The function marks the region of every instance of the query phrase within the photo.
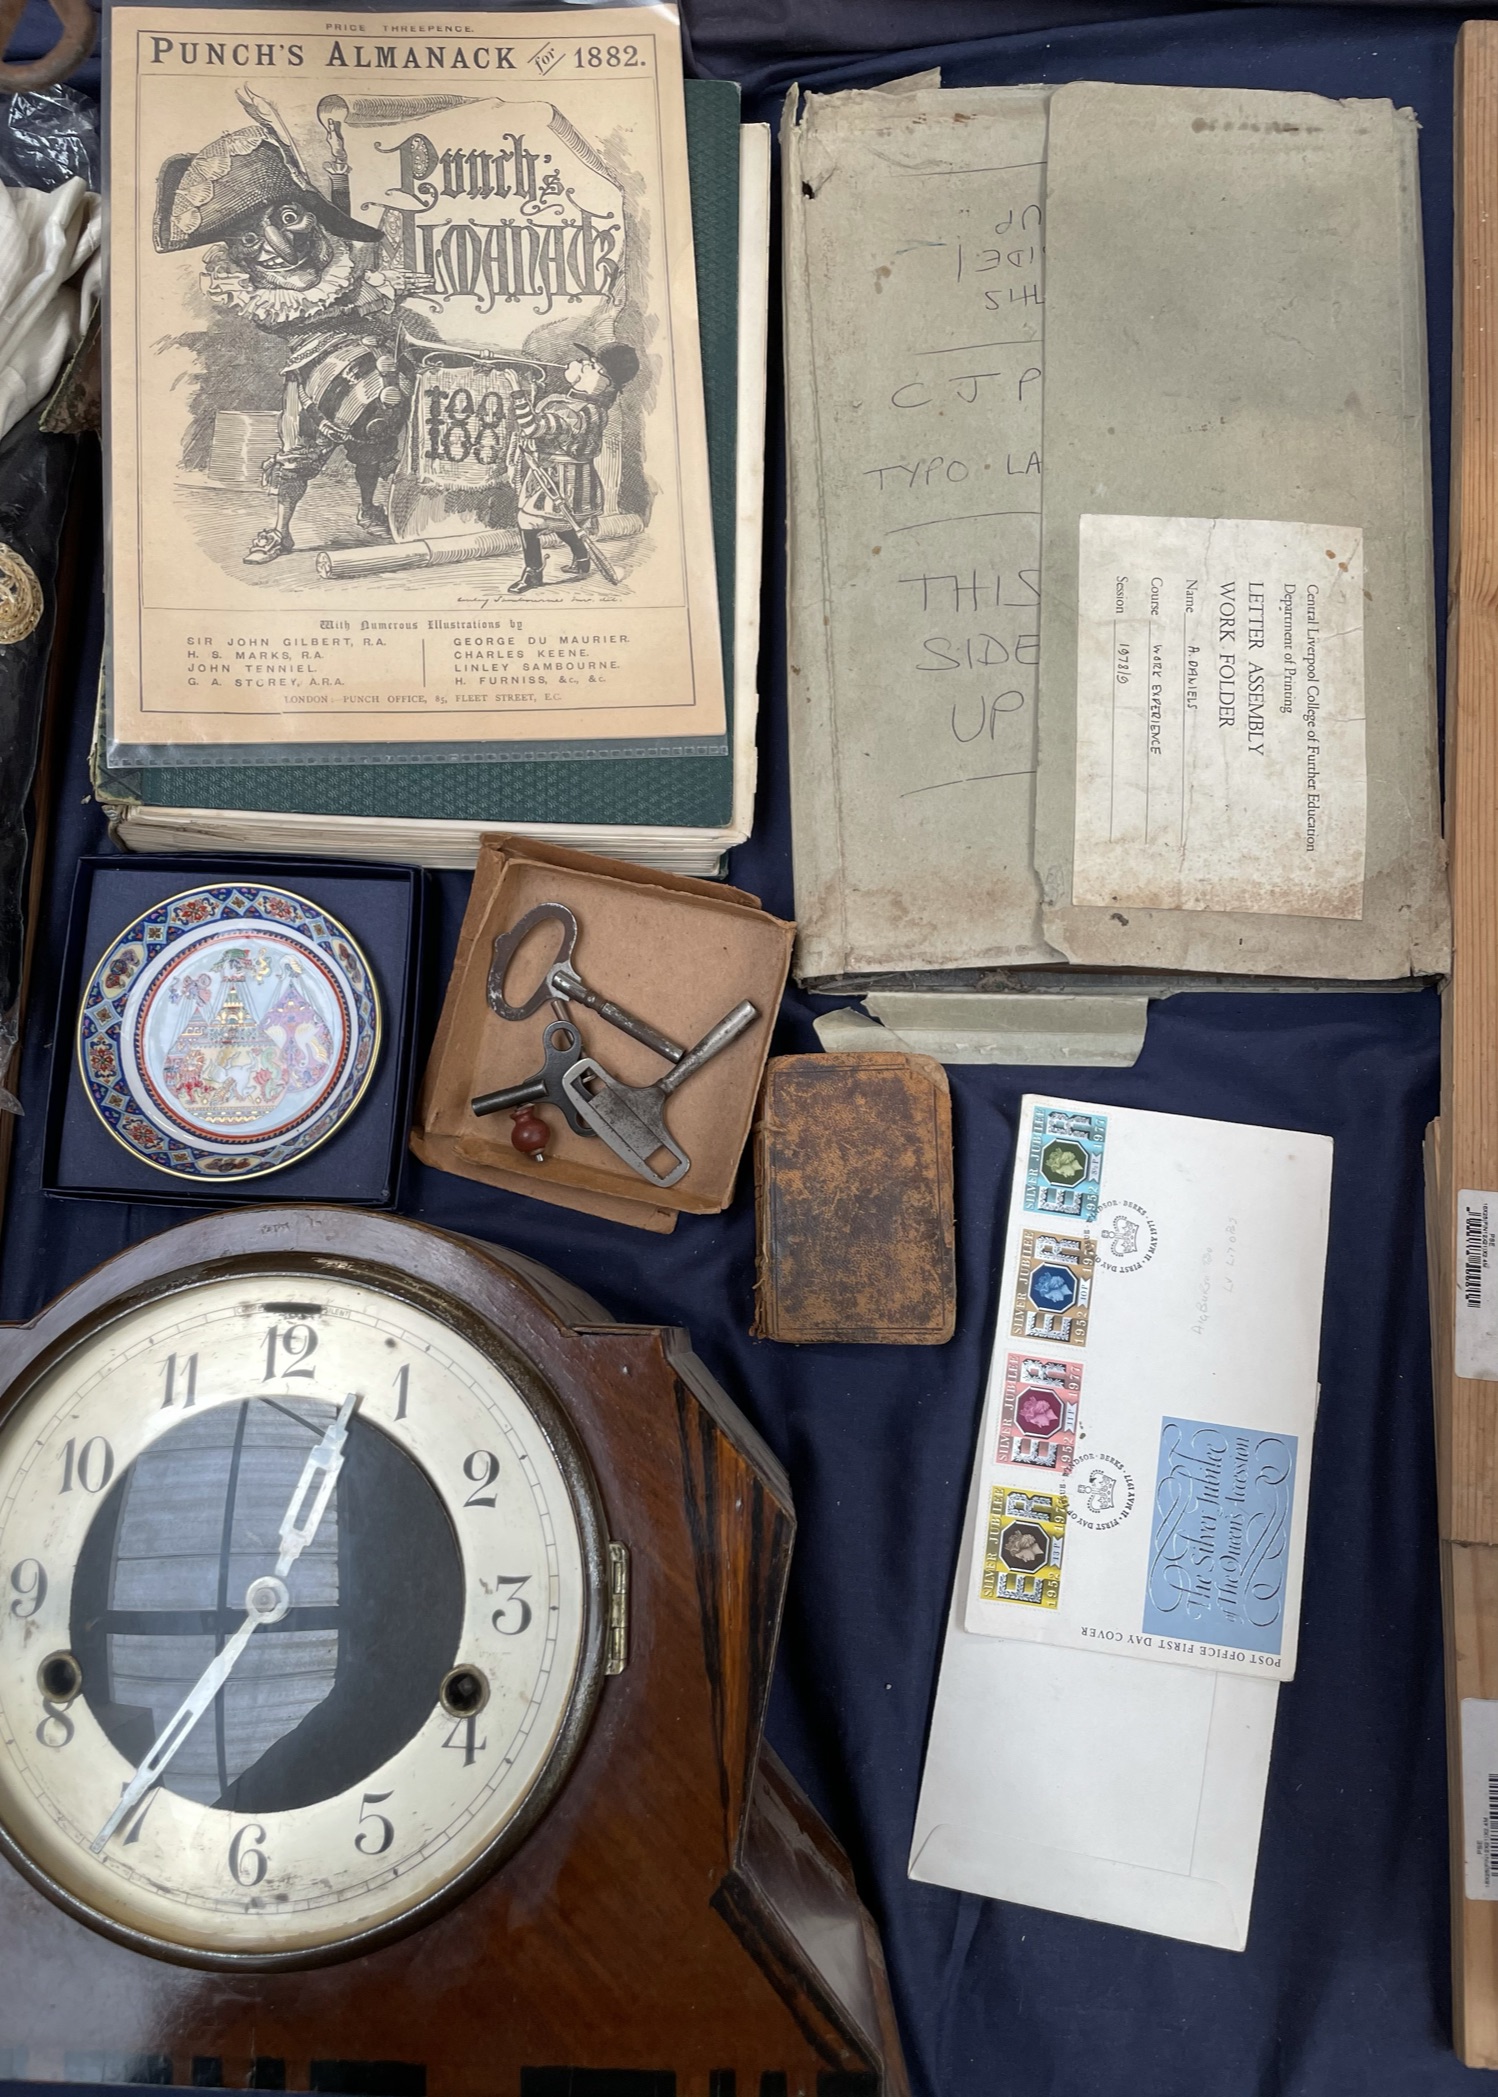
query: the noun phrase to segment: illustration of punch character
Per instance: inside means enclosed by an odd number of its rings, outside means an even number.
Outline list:
[[[358,487],[358,524],[371,535],[389,536],[378,488],[395,463],[409,408],[410,382],[398,367],[393,295],[373,264],[382,232],[349,216],[349,173],[340,124],[348,106],[338,97],[326,97],[317,110],[332,149],[328,198],[312,182],[289,132],[271,105],[246,87],[237,93],[253,123],[166,161],[159,171],[153,237],[158,253],[205,247],[202,288],[213,306],[242,317],[285,344],[284,395],[277,450],[262,468],[263,483],[276,496],[276,520],[256,532],[242,559],[261,566],[293,551],[291,520],[308,486],[342,447]]]
[[[524,563],[521,575],[509,586],[509,594],[522,595],[546,583],[542,534],[553,530],[572,558],[550,581],[580,580],[596,570],[611,584],[619,579],[593,536],[605,497],[595,464],[602,450],[609,412],[620,392],[639,373],[639,355],[626,343],[612,342],[593,348],[573,343],[574,356],[563,368],[566,391],[533,391],[520,371],[508,369],[503,378],[514,398],[512,452],[508,470],[517,494],[519,526]]]

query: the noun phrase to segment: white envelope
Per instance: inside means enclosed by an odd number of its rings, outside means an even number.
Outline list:
[[[968,1633],[960,1621],[960,1596],[953,1596],[908,1868],[913,1879],[1232,1950],[1246,1943],[1278,1691],[1277,1682],[1102,1652],[1034,1645]],[[958,1563],[967,1564],[978,1520],[976,1480]]]
[[[1134,1484],[1114,1508],[1153,1525],[1155,1474],[1145,1460],[1167,1415],[1199,1388],[1193,1416],[1275,1427],[1300,1443],[1299,1499],[1303,1509],[1315,1409],[1315,1365],[1331,1161],[1327,1139],[1029,1098],[1024,1101],[994,1363],[1016,1345],[1081,1372],[1051,1385],[1064,1401],[1026,1422],[1012,1392],[1005,1414],[1002,1373],[991,1383],[973,1469],[909,1864],[911,1878],[1233,1950],[1246,1943],[1279,1684],[1273,1673],[1198,1643],[1190,1655],[1139,1639],[1135,1652],[1069,1641],[1063,1608],[1073,1537],[1069,1496],[1088,1485],[1083,1452],[1125,1450]],[[1057,1562],[1012,1580],[1017,1599],[982,1614],[986,1635],[970,1631],[970,1576],[996,1480],[1034,1480],[1036,1542],[1049,1522]],[[1078,1292],[1019,1289],[1018,1242],[1042,1222],[1110,1243],[1111,1272],[1088,1251],[1076,1261]],[[1050,1189],[1031,1139],[1043,1108],[1078,1115]],[[1139,1566],[1115,1565],[1117,1621],[1144,1628]],[[1233,1307],[1191,1379],[1174,1376],[1184,1320],[1199,1345]],[[1215,1282],[1208,1309],[1180,1281],[1210,1251]],[[1295,1535],[1285,1654],[1293,1657],[1300,1539]],[[1142,1219],[1138,1234],[1107,1214],[1119,1202]],[[1219,1242],[1221,1215],[1233,1221],[1232,1260]],[[1203,1199],[1203,1167],[1222,1201]],[[1011,1619],[1016,1635],[992,1635]]]

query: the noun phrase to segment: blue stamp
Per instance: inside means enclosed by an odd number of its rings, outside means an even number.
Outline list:
[[[1041,1105],[1033,1110],[1025,1189],[1025,1207],[1028,1212],[1092,1221],[1097,1216],[1107,1119],[1104,1115]]]
[[[1169,1417],[1162,1421],[1142,1631],[1265,1654],[1281,1652],[1297,1459],[1297,1437]]]
[[[1010,1337],[1080,1346],[1085,1345],[1097,1247],[1094,1239],[1077,1234],[1025,1229],[1022,1238]]]

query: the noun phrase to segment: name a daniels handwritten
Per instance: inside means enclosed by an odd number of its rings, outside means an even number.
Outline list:
[[[488,72],[517,69],[514,45],[350,44],[334,39],[323,61],[327,66],[359,70],[428,70]],[[203,39],[178,39],[157,34],[151,38],[150,64],[161,65],[171,59],[184,66],[229,66],[237,69],[286,67],[299,69],[307,62],[306,46],[300,42]]]

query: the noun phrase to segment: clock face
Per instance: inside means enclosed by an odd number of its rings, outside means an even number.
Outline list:
[[[515,1847],[551,1800],[587,1730],[603,1666],[607,1545],[588,1463],[538,1373],[482,1322],[423,1286],[377,1269],[294,1259],[244,1262],[106,1313],[21,1391],[0,1421],[0,1840],[15,1861],[74,1913],[145,1948],[203,1964],[288,1965],[343,1955],[424,1920]]]

